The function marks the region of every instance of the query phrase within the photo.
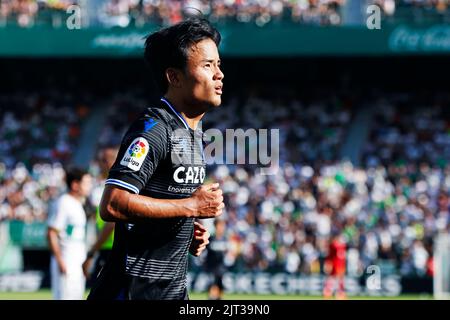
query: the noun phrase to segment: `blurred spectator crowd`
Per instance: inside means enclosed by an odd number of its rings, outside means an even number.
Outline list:
[[[80,0],[0,0],[0,26],[12,23],[25,28],[39,24],[45,24],[60,27],[69,16],[75,12],[70,5],[79,5],[80,13],[83,17],[83,25],[95,25],[99,24],[106,27],[141,27],[149,24],[168,25],[176,23],[191,15],[201,14],[214,23],[225,23],[230,22],[253,23],[260,26],[270,23],[284,21],[291,21],[295,23],[310,25],[342,25],[343,10],[347,0],[190,0],[98,0],[94,1]],[[380,7],[385,17],[419,21],[435,20],[445,18],[448,23],[449,13],[449,0],[368,0],[367,5],[374,4]],[[365,8],[360,10],[365,13]]]
[[[66,14],[66,10],[73,4],[77,4],[78,0],[0,0],[0,21],[2,26],[11,21],[21,27],[30,27],[40,23],[39,22],[50,25],[55,22],[54,20],[56,17],[61,25],[62,14]]]
[[[391,15],[395,13],[396,8],[407,8],[412,9],[431,10],[435,10],[439,12],[443,12],[448,9],[449,1],[447,0],[372,0],[372,3],[378,5],[386,14]]]
[[[444,23],[450,21],[450,7],[449,9],[450,1],[448,0],[370,0],[371,3],[379,6],[387,20],[398,23],[410,21],[414,21],[420,23],[437,23],[439,22]]]
[[[300,272],[308,274],[322,273],[332,234],[342,235],[347,246],[347,273],[360,276],[369,265],[376,264],[382,267],[383,272],[422,276],[433,274],[433,240],[437,233],[450,231],[450,116],[448,112],[449,96],[436,94],[432,99],[404,93],[384,94],[375,103],[370,132],[362,151],[365,162],[362,167],[355,167],[349,162],[339,158],[339,148],[347,137],[349,125],[355,111],[344,99],[337,97],[313,101],[306,105],[296,102],[292,106],[266,101],[258,101],[258,113],[251,109],[252,99],[238,122],[229,122],[239,110],[228,106],[218,110],[220,122],[229,127],[279,128],[288,134],[281,141],[281,167],[276,175],[262,175],[248,167],[219,165],[212,172],[213,179],[219,181],[225,193],[227,233],[229,244],[226,262],[230,269],[245,270]]]
[[[253,22],[261,26],[272,21],[289,20],[297,23],[326,25],[333,24],[340,24],[340,9],[345,0],[299,0],[295,1],[283,0],[270,1],[266,0],[184,0],[180,1],[176,0],[165,1],[153,0],[114,0],[106,2],[101,12],[107,17],[120,19],[123,27],[134,21],[138,26],[149,22],[164,25],[176,23],[188,15],[201,13],[213,22]]]
[[[15,219],[27,221],[37,220],[42,221],[47,218],[48,206],[49,201],[59,194],[64,187],[64,171],[63,166],[70,161],[78,145],[81,128],[81,124],[89,114],[89,109],[86,105],[76,102],[73,96],[59,91],[51,90],[37,92],[20,90],[6,95],[0,94],[0,221],[7,219]]]
[[[49,90],[45,92],[19,91],[0,96],[0,155],[3,163],[10,169],[16,162],[21,162],[30,167],[36,163],[57,161],[65,164],[71,157],[73,152],[78,146],[78,141],[81,130],[81,124],[89,114],[89,107],[79,102],[71,95],[57,90]]]
[[[63,16],[71,5],[76,4],[85,9],[81,11],[92,24],[99,23],[107,27],[116,26],[120,27],[135,26],[140,27],[147,24],[153,24],[166,25],[176,23],[188,16],[201,14],[215,23],[234,21],[243,22],[253,22],[261,26],[272,21],[289,20],[298,23],[306,24],[337,25],[341,23],[340,9],[346,0],[277,0],[273,1],[265,0],[184,0],[98,0],[94,1],[72,0],[1,0],[0,5],[0,18],[4,23],[12,21],[23,27],[33,26],[42,20],[46,23],[60,26]]]
[[[222,217],[226,222],[227,251],[225,263],[230,270],[251,271],[281,271],[310,274],[323,272],[330,236],[340,234],[345,240],[347,247],[347,273],[358,276],[371,264],[381,265],[385,270],[406,275],[431,275],[433,271],[432,259],[433,237],[439,232],[450,231],[450,117],[448,112],[449,96],[435,94],[434,100],[416,98],[413,94],[383,94],[376,103],[368,139],[361,151],[363,164],[357,168],[339,154],[344,141],[349,138],[349,128],[361,102],[339,96],[320,95],[312,99],[279,99],[250,94],[243,102],[230,98],[219,108],[209,113],[202,124],[203,131],[215,127],[223,132],[228,128],[278,128],[280,132],[280,169],[275,175],[260,175],[257,166],[213,164],[208,169],[208,179],[219,182],[224,192],[226,209]],[[1,97],[0,194],[0,220],[17,219],[27,221],[46,219],[48,202],[63,190],[64,165],[71,157],[80,131],[79,124],[89,113],[89,108],[82,104],[73,104],[74,98],[57,93],[42,95],[24,92]],[[98,145],[118,144],[129,124],[148,103],[138,91],[112,95],[101,104],[107,105],[106,120],[98,139]],[[98,178],[98,165],[94,160],[90,171]],[[194,259],[191,264],[193,268],[200,268],[202,260]],[[211,221],[205,220],[210,230],[215,233]],[[258,144],[251,140],[249,146]]]

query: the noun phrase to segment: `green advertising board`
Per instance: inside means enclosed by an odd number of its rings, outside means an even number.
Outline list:
[[[293,24],[276,24],[260,27],[253,24],[236,23],[218,27],[223,37],[220,49],[223,56],[227,57],[276,57],[315,56],[368,56],[416,54],[450,54],[450,25],[415,26],[399,25],[389,25],[383,28],[370,30],[364,27],[323,27],[305,26]],[[63,28],[54,29],[42,26],[31,28],[6,27],[0,28],[0,57],[141,57],[146,35],[158,28],[156,26],[140,29],[91,29],[70,30]]]
[[[10,240],[12,244],[20,246],[23,248],[33,248],[37,249],[48,248],[47,240],[46,235],[47,231],[47,227],[46,223],[42,222],[35,222],[27,223],[20,221],[13,220],[9,222],[9,232]]]

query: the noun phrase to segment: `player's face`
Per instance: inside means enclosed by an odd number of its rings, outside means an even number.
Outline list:
[[[102,151],[99,158],[100,165],[102,172],[107,173],[114,163],[116,159],[118,151],[119,150],[117,150],[113,148],[109,148],[102,150]]]
[[[92,189],[92,179],[91,175],[87,174],[83,176],[79,184],[79,192],[80,196],[85,197],[87,197],[90,193]]]
[[[216,107],[221,104],[222,86],[223,86],[222,79],[225,77],[220,68],[220,60],[218,50],[214,41],[210,39],[205,39],[190,47],[185,73],[182,80],[186,98],[190,104],[211,107]]]
[[[222,236],[225,232],[225,222],[221,221],[219,221],[216,226],[216,234]]]

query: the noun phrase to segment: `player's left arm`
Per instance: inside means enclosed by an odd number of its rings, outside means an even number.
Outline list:
[[[82,265],[83,272],[86,278],[89,278],[90,274],[89,275],[89,270],[91,267],[95,253],[99,251],[104,243],[106,242],[114,230],[115,226],[115,222],[105,222],[104,226],[100,234],[97,239],[97,240],[89,251],[85,260]]]
[[[194,236],[193,236],[189,250],[189,252],[193,255],[197,257],[204,251],[206,247],[209,243],[209,240],[210,234],[204,226],[198,222],[194,222]]]

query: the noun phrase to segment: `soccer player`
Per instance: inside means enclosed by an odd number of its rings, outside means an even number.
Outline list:
[[[336,231],[333,231],[329,247],[329,250],[327,258],[325,262],[325,269],[329,276],[327,278],[324,287],[324,297],[328,299],[332,297],[334,292],[336,292],[336,299],[346,299],[344,280],[345,282],[346,264],[346,244],[340,232]]]
[[[113,246],[114,226],[114,222],[105,222],[100,216],[100,212],[99,208],[101,196],[104,189],[104,183],[107,177],[109,171],[116,160],[119,148],[111,145],[101,148],[98,159],[101,172],[100,172],[102,180],[98,186],[93,191],[91,195],[91,202],[95,205],[96,211],[96,223],[98,234],[96,241],[88,252],[87,257],[82,266],[85,277],[90,280],[91,276],[90,272],[94,258],[97,253],[98,252],[92,274],[97,275],[105,264]]]
[[[220,215],[224,206],[222,192],[217,184],[202,185],[205,177],[205,165],[201,129],[197,127],[204,114],[211,108],[218,107],[221,103],[223,73],[220,69],[220,60],[218,50],[221,35],[206,20],[194,18],[160,30],[147,37],[145,45],[145,58],[162,95],[158,105],[147,109],[130,127],[124,136],[117,160],[110,171],[100,206],[100,214],[104,220],[116,222],[114,243],[110,258],[93,285],[88,299],[126,299],[133,300],[172,299],[177,300],[188,299],[187,284],[188,253],[199,256],[208,243],[209,233],[195,218],[214,218]]]
[[[66,175],[66,181],[68,192],[64,194],[57,200],[55,210],[49,214],[47,235],[50,248],[52,254],[50,267],[52,292],[55,300],[79,300],[83,299],[85,288],[85,280],[82,269],[82,264],[86,256],[86,248],[85,244],[86,236],[85,232],[86,226],[86,214],[83,208],[83,204],[86,198],[89,194],[92,186],[92,178],[87,172],[78,168],[72,168],[67,170]]]
[[[210,243],[207,250],[207,254],[205,263],[207,271],[213,276],[213,280],[209,287],[208,294],[208,298],[211,300],[220,300],[223,296],[223,292],[224,288],[222,279],[226,269],[224,262],[225,256],[227,249],[228,245],[225,236],[225,229],[226,225],[224,220],[216,219],[214,222],[215,227],[215,231],[214,235],[210,239]]]

